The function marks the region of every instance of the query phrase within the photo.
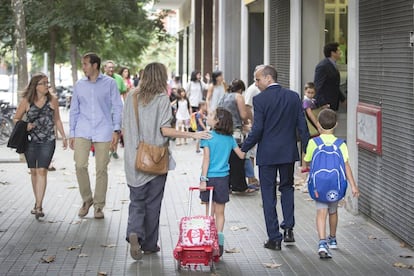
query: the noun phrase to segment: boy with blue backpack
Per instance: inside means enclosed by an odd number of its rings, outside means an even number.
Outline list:
[[[345,195],[347,187],[347,182],[349,182],[354,197],[359,197],[359,191],[352,174],[351,168],[348,161],[348,150],[346,145],[343,140],[339,139],[333,135],[334,130],[337,125],[337,117],[336,112],[330,109],[323,109],[318,116],[318,127],[321,135],[310,140],[307,147],[306,154],[304,158],[305,162],[310,162],[310,170],[308,184],[308,190],[311,197],[315,200],[317,209],[316,218],[317,231],[319,236],[318,255],[322,258],[333,258],[328,248],[337,250],[336,229],[337,231],[338,216],[337,211],[338,203]],[[326,235],[326,219],[329,213],[329,236]]]

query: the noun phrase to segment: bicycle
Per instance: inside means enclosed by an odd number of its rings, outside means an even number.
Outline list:
[[[12,120],[10,118],[4,117],[4,116],[0,114],[0,145],[6,144],[13,130],[14,125]]]

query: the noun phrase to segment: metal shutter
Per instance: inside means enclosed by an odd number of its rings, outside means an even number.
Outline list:
[[[360,47],[359,52],[360,82],[359,101],[382,106],[382,139],[383,155],[379,156],[368,151],[360,149],[358,169],[360,191],[359,210],[367,215],[411,245],[414,245],[414,127],[413,48],[409,47],[409,34],[413,29],[413,2],[404,0],[389,1],[361,0],[359,4],[360,21]]]
[[[269,2],[270,8],[270,18],[270,26],[269,34],[270,32],[269,43],[269,63],[277,68],[278,76],[278,83],[285,87],[289,87],[290,58],[290,0],[275,0]]]
[[[241,42],[241,16],[240,18],[241,10],[240,0],[228,0],[223,3],[225,7],[225,23],[225,35],[223,35],[225,51],[225,61],[224,68],[220,68],[223,70],[225,79],[226,79],[227,83],[231,83],[232,80],[236,78],[240,79],[240,47],[241,43],[247,43],[245,42]]]

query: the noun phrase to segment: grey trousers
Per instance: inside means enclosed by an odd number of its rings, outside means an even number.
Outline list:
[[[127,242],[130,233],[136,233],[140,242],[142,250],[147,251],[157,251],[157,245],[159,233],[159,223],[161,207],[167,175],[167,174],[158,176],[144,185],[139,187],[135,187],[129,186],[130,192],[130,198],[129,213],[127,231]]]

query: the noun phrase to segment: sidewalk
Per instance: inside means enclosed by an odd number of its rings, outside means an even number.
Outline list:
[[[0,275],[212,275],[207,267],[197,267],[197,271],[182,270],[178,273],[172,253],[178,238],[178,220],[186,214],[188,203],[188,186],[198,184],[202,155],[195,153],[194,141],[179,147],[172,146],[174,156],[177,162],[177,169],[169,173],[160,220],[160,253],[151,255],[145,255],[141,261],[134,261],[129,255],[129,248],[125,236],[128,214],[129,192],[126,186],[123,165],[123,148],[119,149],[120,159],[111,161],[109,167],[109,183],[104,220],[94,220],[92,209],[86,219],[79,219],[77,213],[81,203],[74,167],[72,150],[63,151],[59,139],[54,159],[57,171],[49,172],[44,208],[45,217],[38,222],[30,213],[34,200],[26,163],[4,162],[8,160],[18,160],[17,154],[3,146],[0,147],[0,259]],[[221,261],[216,264],[216,275],[414,275],[414,269],[393,267],[397,263],[414,266],[414,253],[412,249],[405,247],[391,234],[361,215],[355,216],[349,213],[343,208],[339,209],[338,250],[332,251],[333,260],[320,260],[317,254],[317,236],[314,219],[315,209],[307,194],[300,191],[303,181],[298,177],[295,197],[296,223],[295,232],[296,244],[292,246],[282,246],[282,251],[273,251],[263,248],[263,242],[266,238],[260,193],[245,195],[232,194],[226,207],[225,240],[225,250],[234,249],[235,253],[225,253]],[[205,208],[199,204],[195,195],[192,214],[202,214]],[[94,159],[90,157],[91,178],[94,182]],[[41,258],[53,257],[51,263],[42,263]],[[265,264],[274,264],[274,268],[268,268]],[[62,118],[67,118],[67,114],[62,114]]]

